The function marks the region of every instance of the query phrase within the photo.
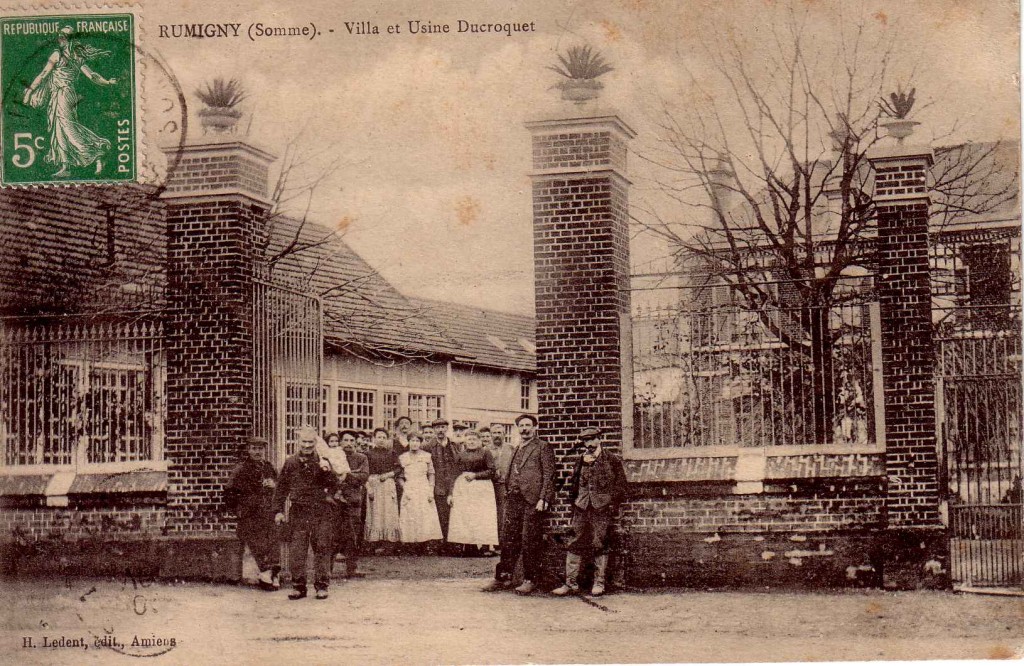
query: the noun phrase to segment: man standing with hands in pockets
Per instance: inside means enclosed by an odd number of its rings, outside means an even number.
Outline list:
[[[523,443],[513,453],[506,482],[506,498],[501,536],[501,556],[495,572],[495,579],[483,591],[496,591],[509,588],[518,557],[523,556],[524,582],[514,590],[523,595],[531,594],[536,588],[536,581],[540,578],[543,540],[543,520],[555,497],[555,483],[556,461],[553,447],[536,435],[537,421],[533,415],[523,414],[515,420]]]
[[[317,433],[311,428],[305,427],[299,430],[299,451],[287,459],[282,469],[274,499],[276,513],[275,520],[279,525],[287,520],[284,513],[286,500],[292,500],[288,520],[291,530],[289,550],[289,568],[294,589],[289,595],[289,599],[296,600],[307,597],[307,553],[312,548],[314,559],[314,584],[317,599],[327,599],[333,557],[334,529],[332,497],[338,488],[338,478],[327,460],[316,453]]]

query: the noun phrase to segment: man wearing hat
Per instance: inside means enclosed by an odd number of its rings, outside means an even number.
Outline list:
[[[447,541],[450,513],[450,506],[447,499],[452,492],[455,481],[461,472],[458,461],[459,452],[454,444],[449,440],[447,431],[449,423],[446,419],[438,418],[431,423],[435,436],[434,442],[428,447],[423,448],[430,453],[434,470],[434,491],[435,505],[444,539]]]
[[[346,457],[348,472],[339,476],[339,485],[334,497],[336,503],[335,510],[335,552],[345,555],[346,563],[346,577],[351,578],[362,577],[358,572],[358,560],[359,538],[362,532],[363,494],[369,475],[369,465],[367,456],[356,450],[356,432],[352,430],[344,430],[339,433],[341,447]]]
[[[602,430],[593,427],[582,430],[579,440],[585,448],[576,461],[569,485],[569,500],[573,503],[572,535],[569,540],[565,567],[566,583],[552,591],[556,596],[563,596],[579,591],[578,578],[584,555],[592,555],[594,559],[594,572],[592,596],[600,596],[605,592],[608,561],[608,549],[611,526],[618,507],[625,498],[626,488],[626,478],[620,458],[602,448]]]
[[[520,553],[522,557],[524,580],[515,592],[525,595],[533,593],[542,570],[543,524],[546,513],[554,501],[556,464],[554,449],[536,434],[537,420],[533,415],[524,414],[515,419],[522,443],[512,454],[506,485],[506,497],[503,528],[500,536],[501,556],[495,572],[495,579],[483,590],[489,592],[509,588]]]
[[[225,505],[237,514],[237,536],[244,546],[248,547],[259,569],[258,584],[261,589],[268,590],[280,589],[278,576],[280,551],[274,519],[273,498],[277,481],[277,475],[272,464],[267,459],[268,442],[264,438],[248,438],[245,459],[236,466],[225,489]]]

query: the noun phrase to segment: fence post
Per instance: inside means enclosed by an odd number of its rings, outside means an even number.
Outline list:
[[[627,143],[636,133],[614,113],[599,112],[589,104],[567,104],[559,114],[525,123],[532,134],[532,178],[538,382],[537,401],[540,435],[555,447],[560,485],[569,477],[578,433],[583,426],[597,426],[610,433],[609,442],[627,441],[632,434],[632,374],[629,364],[630,350],[628,192],[630,182],[626,176]],[[554,508],[552,526],[559,531],[568,527],[571,508],[562,496]]]
[[[170,176],[163,197],[167,205],[168,306],[165,447],[164,455],[168,463],[168,528],[174,535],[213,536],[231,528],[221,510],[223,486],[253,425],[254,384],[253,357],[254,330],[252,302],[265,214],[268,208],[267,175],[273,156],[229,136],[226,140],[210,139],[178,148],[177,168]],[[192,567],[183,547],[176,562],[165,561],[165,566]],[[211,559],[231,560],[215,553]]]
[[[933,160],[931,148],[900,144],[871,150],[867,156],[873,169],[875,205],[877,216],[878,279],[887,478],[886,502],[887,524],[884,584],[890,587],[917,587],[937,563],[948,569],[948,543],[940,520],[938,480],[939,476],[935,429],[934,345],[931,315],[931,290],[929,256],[930,170]]]

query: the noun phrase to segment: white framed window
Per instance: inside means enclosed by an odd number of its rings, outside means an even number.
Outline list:
[[[520,377],[520,408],[525,412],[531,411],[532,404],[531,393],[531,384],[530,380],[524,377]]]
[[[382,412],[383,426],[390,432],[394,430],[395,424],[400,416],[401,394],[397,392],[385,391],[382,394]]]
[[[444,395],[432,394],[409,393],[407,398],[408,412],[407,416],[415,423],[426,423],[439,418],[443,415]]]
[[[375,426],[376,394],[374,390],[339,387],[337,391],[337,430],[351,429],[360,430],[372,430]]]
[[[155,366],[148,369],[144,363],[90,361],[66,358],[39,365],[29,378],[9,387],[9,407],[0,418],[0,438],[4,443],[4,465],[12,468],[41,465],[74,467],[155,462],[162,457],[163,429],[163,397],[158,390],[162,385],[161,376]]]
[[[297,451],[298,430],[305,425],[318,429],[323,420],[324,388],[301,381],[286,381],[284,385],[284,437],[285,449],[284,454],[288,456],[292,455]]]

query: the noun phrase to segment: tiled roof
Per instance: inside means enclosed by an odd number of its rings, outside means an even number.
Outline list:
[[[462,353],[456,360],[496,368],[529,372],[536,372],[536,351],[535,318],[448,302],[418,299],[409,299],[428,314],[448,337],[462,349]]]
[[[20,315],[102,311],[109,309],[136,310],[162,306],[166,279],[164,268],[166,257],[164,218],[164,203],[154,196],[155,189],[140,185],[81,186],[70,188],[0,189],[0,313]]]
[[[434,321],[424,310],[407,299],[345,243],[339,234],[317,223],[281,217],[273,222],[268,256],[272,257],[295,240],[295,248],[274,266],[271,275],[310,293],[322,295],[324,303],[324,330],[326,343],[351,350],[355,348],[373,353],[403,353],[455,355],[459,353],[458,347],[445,337]]]

